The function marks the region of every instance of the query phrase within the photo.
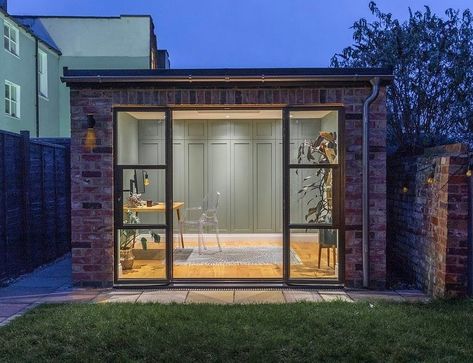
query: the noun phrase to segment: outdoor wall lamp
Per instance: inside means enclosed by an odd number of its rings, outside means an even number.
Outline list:
[[[435,181],[435,173],[436,165],[434,162],[431,167],[432,169],[427,179],[427,184],[432,185]]]
[[[473,173],[473,161],[469,163],[468,168],[466,174],[467,177],[471,177]]]
[[[94,128],[96,123],[96,121],[93,115],[94,114],[88,114],[87,117],[87,125],[88,123],[85,141],[85,145],[88,150],[91,151],[95,148],[96,144],[96,136]]]

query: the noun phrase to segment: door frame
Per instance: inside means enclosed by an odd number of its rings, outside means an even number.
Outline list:
[[[345,273],[345,174],[345,114],[343,105],[318,105],[314,106],[310,105],[296,106],[288,106],[283,109],[283,200],[283,279],[285,284],[289,286],[311,286],[336,284],[343,284]],[[313,224],[295,224],[290,222],[290,205],[291,201],[290,184],[290,169],[303,168],[315,169],[314,164],[306,164],[309,166],[290,164],[290,126],[291,120],[290,116],[291,112],[304,111],[336,111],[338,115],[338,163],[336,167],[332,168],[337,176],[338,180],[337,187],[334,192],[336,221],[333,225]],[[317,230],[328,229],[333,229],[338,231],[338,243],[337,254],[338,264],[337,279],[318,279],[314,278],[308,279],[290,277],[290,233],[291,229],[313,229]],[[316,168],[324,168],[324,165],[317,165]]]
[[[344,213],[345,177],[345,144],[344,132],[345,116],[343,104],[332,104],[302,105],[292,106],[285,104],[263,105],[255,104],[253,105],[178,105],[156,106],[113,106],[113,169],[114,181],[113,185],[114,205],[113,241],[114,253],[114,286],[142,286],[165,287],[176,285],[192,285],[197,286],[235,284],[241,285],[246,284],[265,286],[302,286],[306,287],[331,286],[341,286],[344,282],[345,260],[345,222]],[[283,273],[281,278],[247,278],[243,279],[231,278],[214,279],[210,278],[173,278],[173,271],[173,155],[173,111],[188,110],[204,110],[202,109],[241,110],[261,109],[270,110],[281,110],[282,116],[282,169],[283,175],[282,206],[283,229],[282,233]],[[290,166],[289,162],[290,142],[290,111],[311,111],[338,111],[339,169],[338,197],[338,212],[339,222],[337,227],[317,226],[310,228],[331,229],[338,229],[339,243],[337,252],[338,264],[338,279],[290,279],[289,273],[290,265],[290,230],[298,226],[290,223],[290,182],[289,178]],[[165,199],[166,209],[164,225],[142,225],[146,228],[164,229],[166,234],[165,261],[166,279],[118,279],[119,261],[119,248],[117,244],[117,232],[122,226],[121,199],[122,181],[121,174],[124,169],[135,169],[160,169],[165,170]],[[144,165],[117,165],[117,149],[118,143],[117,136],[118,126],[117,117],[119,112],[165,112],[165,164],[156,166]]]

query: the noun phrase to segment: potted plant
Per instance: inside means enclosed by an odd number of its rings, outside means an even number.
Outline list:
[[[136,239],[139,232],[137,229],[122,229],[120,232],[120,263],[122,270],[129,270],[133,268],[134,260],[135,259],[132,250],[136,242]],[[138,217],[136,213],[130,210],[125,211],[126,218],[125,216],[124,224],[137,224],[140,222]],[[130,207],[135,207],[141,205],[142,202],[140,194],[132,194],[128,199],[127,205]],[[146,242],[141,241],[145,248],[146,246]]]

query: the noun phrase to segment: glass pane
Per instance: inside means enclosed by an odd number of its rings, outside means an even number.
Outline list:
[[[333,170],[329,168],[319,168],[315,169],[290,169],[290,222],[294,224],[303,224],[307,223],[332,225],[333,221]]]
[[[154,165],[165,164],[165,114],[162,112],[119,112],[117,119],[118,127],[117,144],[118,164],[123,165]]]
[[[6,99],[10,99],[10,86],[6,84],[5,85],[5,97]]]
[[[18,116],[17,111],[17,106],[16,102],[13,102],[12,100],[11,105],[11,115],[15,117],[17,117]]]
[[[4,47],[6,50],[10,50],[9,39],[6,37],[4,37]]]
[[[290,235],[290,265],[289,274],[291,279],[317,279],[338,278],[338,249],[339,243],[338,230],[334,229],[319,229],[315,230],[297,229],[292,229]]]
[[[5,112],[8,114],[10,114],[10,102],[9,100],[5,100]]]
[[[7,37],[5,38],[9,37],[9,32],[10,30],[8,26],[4,24],[4,37]]]
[[[125,225],[136,224],[165,224],[165,170],[124,169],[123,174],[123,217]],[[181,208],[176,203],[175,209]]]
[[[10,29],[10,39],[14,42],[16,42],[17,36],[16,31],[14,29]]]
[[[15,86],[11,86],[10,88],[11,92],[11,100],[16,101],[17,99],[17,90]]]
[[[338,111],[292,111],[290,114],[290,143],[296,145],[291,148],[290,163],[295,164],[338,164]]]
[[[116,232],[117,238],[117,244],[120,252],[118,274],[119,279],[166,279],[166,235],[165,230],[157,229],[121,229]]]

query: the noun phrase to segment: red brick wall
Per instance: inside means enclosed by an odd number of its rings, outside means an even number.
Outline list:
[[[468,184],[469,180],[465,175],[468,159],[465,154],[466,146],[455,144],[425,150],[424,154],[416,157],[395,156],[389,161],[388,202],[388,224],[389,228],[388,243],[389,270],[397,273],[399,277],[425,290],[436,297],[463,296],[467,294],[468,270],[468,205],[469,199]],[[434,182],[431,186],[426,181],[433,169],[435,163]],[[403,184],[407,184],[409,189],[407,193],[401,193]]]
[[[175,104],[287,104],[294,105],[336,103],[343,104],[346,113],[345,134],[346,170],[345,217],[346,227],[345,244],[346,248],[345,267],[345,282],[347,286],[361,287],[362,282],[361,213],[362,147],[362,109],[364,100],[370,92],[370,88],[268,88],[226,89],[157,89],[153,88],[93,89],[72,87],[71,91],[72,181],[72,230],[73,281],[78,285],[110,285],[113,281],[113,171],[112,148],[113,139],[112,106],[125,105],[141,105],[145,106]],[[370,274],[372,287],[384,289],[386,278],[386,260],[385,255],[386,233],[386,123],[385,92],[383,88],[379,96],[371,107],[370,156],[370,209],[371,213],[370,228]],[[87,123],[86,116],[89,112],[93,114],[96,120],[97,147],[91,153],[83,147]]]

